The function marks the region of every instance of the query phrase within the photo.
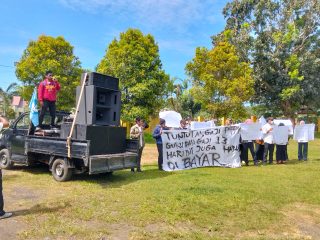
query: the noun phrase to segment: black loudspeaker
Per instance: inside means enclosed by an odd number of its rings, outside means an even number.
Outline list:
[[[122,127],[100,126],[91,126],[79,124],[76,124],[73,133],[72,138],[79,140],[90,140],[90,155],[92,155],[122,153],[126,151],[126,128]],[[60,138],[67,138],[70,132],[72,123],[65,123],[61,125],[61,131]]]
[[[103,125],[120,126],[121,97],[120,91],[113,90],[92,85],[84,86],[84,91],[81,100],[76,121],[77,124],[94,125]],[[77,90],[77,102],[78,102],[81,89],[78,85]]]
[[[119,79],[117,78],[102,74],[94,72],[89,72],[91,73],[87,73],[87,76],[85,80],[87,82],[85,83],[87,86],[92,85],[99,87],[106,88],[114,90],[119,90]],[[83,81],[85,73],[83,73],[81,77],[81,86]]]

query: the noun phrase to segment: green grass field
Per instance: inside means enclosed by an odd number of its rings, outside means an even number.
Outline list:
[[[260,167],[251,166],[234,169],[213,167],[174,172],[159,172],[155,164],[156,146],[149,144],[144,156],[144,162],[150,164],[143,166],[143,173],[132,173],[128,171],[119,171],[110,176],[106,175],[92,176],[85,175],[77,176],[70,182],[61,183],[55,182],[46,168],[21,168],[5,172],[4,180],[6,204],[7,209],[17,210],[15,219],[22,227],[16,231],[18,238],[23,239],[320,239],[320,159],[319,155],[320,139],[309,143],[309,160],[305,162],[297,162],[297,144],[291,140],[289,147],[289,162],[284,165],[271,165]]]

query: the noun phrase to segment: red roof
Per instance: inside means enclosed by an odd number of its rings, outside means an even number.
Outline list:
[[[20,96],[13,96],[12,102],[12,106],[17,106],[17,108],[20,104],[21,98]]]
[[[12,100],[12,104],[11,105],[19,108],[23,108],[27,106],[28,106],[28,102],[23,100],[21,96],[13,96]]]

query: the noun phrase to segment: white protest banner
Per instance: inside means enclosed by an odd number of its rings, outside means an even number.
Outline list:
[[[226,126],[224,127],[219,127],[197,130],[176,130],[164,131],[162,135],[163,149],[163,169],[166,171],[171,171],[188,169],[200,167],[214,166],[231,167],[233,168],[241,166],[239,154],[239,140],[240,136],[239,131],[239,126]]]
[[[288,143],[289,131],[289,127],[287,126],[273,126],[273,131],[272,129],[273,135],[274,143],[280,145],[284,145]]]
[[[293,139],[300,142],[307,142],[311,140],[314,140],[314,135],[315,125],[313,124],[304,124],[302,125],[296,125],[294,131]]]
[[[261,124],[259,123],[252,123],[248,124],[244,123],[240,123],[240,129],[241,139],[244,140],[248,141],[253,140],[260,139],[261,135],[261,131],[260,130],[261,128]]]
[[[259,122],[262,126],[266,124],[267,122],[265,118],[263,117],[265,116],[261,116],[258,121],[259,121]]]
[[[308,138],[309,142],[310,140],[314,140],[315,125],[316,124],[307,124],[308,126]]]
[[[161,118],[165,120],[166,122],[166,126],[168,127],[179,128],[180,126],[180,121],[182,118],[180,113],[173,111],[161,111],[163,112],[159,112],[159,118]]]
[[[205,122],[203,122],[191,121],[190,128],[192,130],[200,129],[204,129],[213,127],[212,124],[212,122],[211,121]]]
[[[289,134],[292,135],[293,135],[293,125],[291,120],[289,119],[274,119],[274,124],[279,125],[281,123],[282,123],[286,126],[288,126],[289,130]]]

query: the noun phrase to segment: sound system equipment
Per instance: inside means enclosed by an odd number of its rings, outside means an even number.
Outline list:
[[[91,73],[87,73],[87,76],[85,80],[86,82],[85,86],[86,85],[93,85],[99,87],[111,89],[116,91],[119,90],[119,79],[117,78],[102,74],[94,72],[89,72]],[[83,73],[81,77],[81,86],[83,81],[85,73]]]
[[[90,145],[89,150],[91,155],[123,153],[126,151],[126,128],[120,127],[121,97],[121,93],[119,90],[119,79],[98,73],[92,72],[87,74],[86,80],[82,74],[81,82],[86,81],[81,99],[80,98],[81,87],[79,85],[76,90],[77,105],[80,100],[80,105],[78,111],[74,129],[71,138],[79,140],[90,140]],[[70,134],[72,123],[70,122],[65,122],[61,125],[60,136],[62,138],[67,138]]]
[[[115,126],[120,126],[121,98],[121,93],[122,92],[106,88],[99,87],[94,85],[89,85],[84,87],[84,91],[80,103],[80,107],[78,111],[76,122],[78,124],[98,125]],[[77,87],[76,94],[78,103],[81,87]]]
[[[90,155],[122,153],[126,151],[126,128],[122,127],[102,126],[96,126],[88,125],[76,124],[74,128],[73,134],[71,138],[79,140],[90,140]],[[64,123],[61,125],[61,129],[60,138],[67,138],[70,132],[72,124],[68,123]]]

